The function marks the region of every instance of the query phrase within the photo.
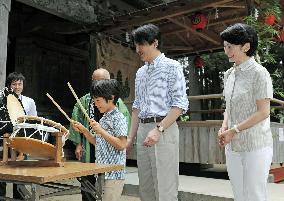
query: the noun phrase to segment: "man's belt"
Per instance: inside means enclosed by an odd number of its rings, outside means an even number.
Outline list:
[[[139,119],[139,122],[142,123],[150,123],[157,122],[155,123],[160,122],[166,117],[164,116],[157,116],[159,117],[155,117],[143,118]]]

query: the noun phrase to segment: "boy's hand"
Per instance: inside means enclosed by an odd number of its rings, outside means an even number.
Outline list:
[[[83,133],[83,134],[87,132],[89,132],[87,128],[86,128],[80,123],[76,121],[74,121],[73,120],[72,125],[75,131],[80,132],[78,133]]]
[[[90,125],[95,132],[97,134],[101,134],[105,131],[101,126],[99,123],[92,119],[90,121]]]

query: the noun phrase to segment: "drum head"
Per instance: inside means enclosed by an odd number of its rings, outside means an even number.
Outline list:
[[[55,146],[49,143],[43,142],[40,140],[34,139],[32,138],[20,137],[9,138],[9,146],[20,152],[27,154],[32,157],[35,158],[54,159],[56,154],[56,150]]]
[[[17,121],[17,118],[25,115],[24,109],[23,108],[20,102],[13,94],[9,94],[7,97],[7,108],[9,115],[11,121],[13,125],[15,125]]]

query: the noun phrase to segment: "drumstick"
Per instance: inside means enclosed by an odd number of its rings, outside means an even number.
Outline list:
[[[68,82],[67,84],[73,95],[77,101],[77,102],[79,105],[82,111],[86,117],[88,121],[89,122],[90,122],[90,118],[85,109],[82,105],[81,102],[73,89],[70,83]]]
[[[48,93],[46,94],[48,97],[54,104],[65,117],[72,123],[74,121],[70,118],[69,117],[60,106]]]

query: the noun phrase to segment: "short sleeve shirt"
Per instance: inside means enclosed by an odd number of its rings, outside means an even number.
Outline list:
[[[263,99],[273,99],[273,90],[271,78],[268,71],[262,66],[255,61],[253,57],[238,66],[234,66],[225,73],[224,80],[224,93],[226,104],[226,112],[228,116],[228,126],[229,128],[236,124],[238,124],[249,118],[254,113],[257,111],[256,101]],[[270,128],[270,116],[264,120],[253,126],[252,127],[242,131],[237,135],[233,139],[229,145],[231,150],[240,152],[256,150],[268,146],[272,146],[272,136]]]
[[[186,84],[182,68],[178,61],[167,58],[164,54],[160,54],[157,58],[154,59],[153,63],[147,63],[138,70],[136,74],[135,85],[135,99],[132,107],[139,110],[138,118],[144,118],[160,116],[166,116],[169,111],[172,107],[176,107],[181,108],[185,113],[188,108],[188,100],[186,92]]]
[[[120,151],[118,150],[114,147],[101,136],[100,135],[96,135],[96,162],[102,164],[117,164],[124,165],[125,167],[126,162],[126,150]],[[107,131],[107,132],[115,137],[118,137],[127,136],[128,128],[126,117],[116,108],[111,111],[106,113],[105,113],[99,122],[103,129]],[[125,179],[125,168],[123,170],[108,172],[105,175],[105,179],[110,179],[108,180],[114,179],[118,180],[121,179]]]

